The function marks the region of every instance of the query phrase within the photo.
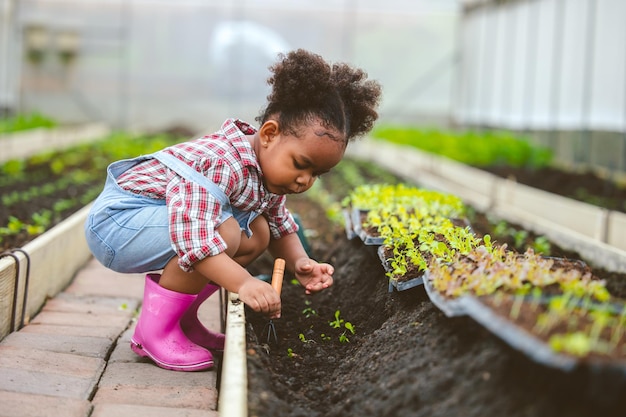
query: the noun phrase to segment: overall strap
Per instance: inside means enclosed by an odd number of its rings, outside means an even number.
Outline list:
[[[179,159],[172,155],[162,151],[152,154],[152,156],[184,178],[201,186],[211,193],[224,207],[230,205],[230,201],[224,192],[214,183],[194,169]]]

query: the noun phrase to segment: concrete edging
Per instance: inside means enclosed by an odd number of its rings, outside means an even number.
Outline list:
[[[229,293],[226,320],[226,338],[222,369],[222,374],[219,395],[218,410],[221,417],[248,417],[247,387],[248,385],[247,376],[246,335],[246,324],[244,304],[239,299],[238,294]]]
[[[30,267],[29,282],[25,315],[25,322],[40,310],[47,298],[56,295],[70,283],[76,273],[91,257],[84,234],[84,223],[91,205],[91,203],[21,248],[30,257]],[[14,260],[8,257],[0,259],[0,339],[4,338],[9,332],[13,298],[13,289],[15,284],[16,264]],[[23,305],[25,287],[27,263],[26,257],[21,252],[14,252],[19,260],[19,269],[20,273],[17,300],[18,321]]]
[[[15,159],[23,159],[48,150],[60,150],[78,144],[92,141],[104,137],[110,133],[109,127],[101,123],[94,123],[76,126],[69,126],[53,128],[40,128],[6,134],[0,136],[0,145],[2,149],[0,156],[0,163]]]

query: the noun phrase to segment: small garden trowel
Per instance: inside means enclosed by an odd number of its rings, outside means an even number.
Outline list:
[[[274,266],[271,281],[271,285],[280,297],[281,293],[285,268],[285,260],[281,258],[275,258]],[[267,345],[271,344],[276,345],[278,342],[278,340],[274,324],[271,318],[268,323],[263,330],[263,334],[267,333]]]

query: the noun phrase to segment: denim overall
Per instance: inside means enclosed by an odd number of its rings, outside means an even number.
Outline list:
[[[228,196],[214,183],[176,157],[164,152],[157,152],[152,154],[115,162],[107,167],[107,179],[103,190],[92,206],[85,224],[85,232],[88,245],[95,258],[106,267],[118,272],[127,273],[141,273],[163,269],[170,259],[177,255],[171,242],[169,230],[169,217],[165,199],[155,199],[130,192],[121,188],[115,179],[132,167],[148,159],[155,158],[187,180],[199,184],[218,200],[222,208],[222,212],[215,229],[232,215],[249,238],[252,234],[250,224],[260,214],[254,211],[246,213],[231,207]]]

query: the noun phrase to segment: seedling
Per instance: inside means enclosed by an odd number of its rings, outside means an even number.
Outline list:
[[[329,322],[329,325],[334,328],[341,328],[342,324],[346,321],[344,319],[340,318],[340,310],[336,310],[335,315],[335,320]]]
[[[535,239],[532,246],[532,247],[535,252],[547,256],[549,256],[551,252],[551,245],[548,239],[544,236],[540,236],[536,238]]]
[[[348,330],[351,334],[355,334],[355,330],[353,325],[349,322],[345,322],[344,326],[346,330],[339,336],[339,340],[341,343],[345,343],[350,342],[347,336],[346,337],[346,333]]]
[[[348,332],[355,335],[355,329],[352,323],[346,321],[340,317],[340,311],[336,309],[335,316],[335,320],[329,322],[329,325],[334,328],[339,329],[343,326],[344,330],[339,336],[339,342],[344,343],[350,342],[346,334]],[[331,338],[324,339],[324,333],[322,335],[323,340],[328,340]]]
[[[311,303],[311,301],[307,300],[306,299],[305,304],[307,307],[302,310],[302,314],[307,318],[308,318],[317,314],[316,310],[310,307]]]

